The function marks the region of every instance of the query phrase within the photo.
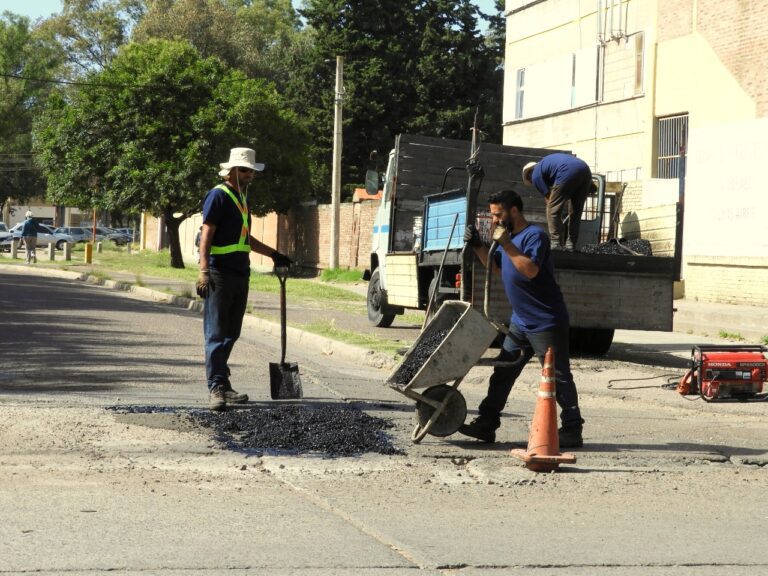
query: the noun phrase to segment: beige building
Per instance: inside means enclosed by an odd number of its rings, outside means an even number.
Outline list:
[[[757,0],[507,0],[506,55],[505,59],[504,144],[570,149],[598,172],[627,185],[620,204],[623,235],[641,228],[645,236],[663,235],[667,240],[653,244],[657,253],[668,253],[674,246],[670,236],[658,231],[660,221],[671,231],[675,202],[684,198],[683,273],[686,297],[710,301],[768,305],[768,237],[765,233],[768,201],[759,184],[768,155],[768,3]],[[685,159],[684,195],[678,179],[681,153]]]

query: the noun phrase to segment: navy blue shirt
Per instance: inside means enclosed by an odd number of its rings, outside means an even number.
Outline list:
[[[203,206],[203,223],[216,226],[211,245],[218,246],[225,246],[239,243],[244,219],[235,203],[226,192],[218,188],[213,188],[207,193]],[[246,275],[250,275],[250,264],[249,253],[243,252],[234,252],[226,254],[209,255],[209,267],[215,270]],[[245,198],[236,191],[230,187],[231,192],[237,197],[241,198],[241,202],[245,202]],[[251,217],[248,213],[248,229],[250,232]]]
[[[562,185],[567,182],[581,182],[591,178],[591,171],[588,165],[582,160],[570,154],[562,153],[554,153],[544,157],[533,169],[531,177],[532,183],[542,195],[546,196],[554,185]]]
[[[497,264],[500,265],[503,285],[508,299],[513,308],[511,321],[523,331],[535,333],[551,329],[558,325],[569,322],[568,312],[560,289],[554,275],[554,266],[551,254],[549,237],[544,230],[530,223],[525,229],[511,236],[512,242],[520,251],[531,259],[539,268],[538,274],[531,280],[519,271],[499,245],[494,255]]]
[[[37,222],[31,218],[27,218],[23,224],[21,229],[21,233],[22,237],[29,237],[36,236],[40,233],[40,228]]]

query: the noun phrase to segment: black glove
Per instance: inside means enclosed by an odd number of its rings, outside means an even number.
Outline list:
[[[293,262],[289,257],[275,250],[270,256],[273,261],[275,267],[284,268],[290,267]]]
[[[474,225],[468,225],[465,230],[463,239],[465,243],[473,247],[478,247],[482,246],[482,242],[478,232]]]
[[[196,285],[196,292],[199,297],[205,299],[209,296],[210,292],[214,287],[212,280],[211,281],[209,270],[200,271]]]

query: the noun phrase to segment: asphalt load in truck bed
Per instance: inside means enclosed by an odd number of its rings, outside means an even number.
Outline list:
[[[355,408],[324,405],[309,406],[285,405],[271,408],[255,407],[237,408],[218,413],[207,411],[194,412],[189,415],[197,424],[212,429],[217,440],[230,449],[258,454],[302,454],[313,453],[328,456],[354,456],[370,452],[384,454],[402,454],[393,445],[386,431],[394,426],[384,419],[371,416]]]
[[[585,245],[579,250],[583,253],[588,254],[630,255],[643,256],[652,256],[651,244],[648,240],[640,239],[627,240],[611,241],[598,244]]]

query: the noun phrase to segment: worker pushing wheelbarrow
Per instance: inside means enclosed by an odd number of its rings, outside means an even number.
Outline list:
[[[418,422],[412,434],[412,440],[417,444],[428,434],[444,437],[455,433],[465,421],[467,413],[466,402],[458,387],[472,367],[477,365],[484,353],[506,327],[487,318],[490,287],[490,266],[486,271],[484,313],[479,312],[467,301],[465,287],[473,256],[470,245],[464,245],[462,257],[462,299],[446,301],[424,327],[421,334],[386,381],[389,386],[417,402],[416,406]],[[466,196],[466,214],[455,214],[443,255],[443,263],[459,223],[462,230],[466,221],[474,222],[479,188],[484,172],[474,159],[474,153],[467,164],[468,180]],[[429,318],[435,295],[433,291],[425,316]],[[442,264],[438,276],[442,273]]]
[[[554,353],[557,383],[556,398],[561,410],[560,442],[565,448],[582,446],[582,423],[576,388],[571,374],[568,350],[569,326],[567,307],[555,278],[549,241],[544,230],[528,222],[523,215],[523,201],[512,189],[494,192],[488,200],[494,225],[490,250],[479,239],[469,241],[476,256],[486,265],[483,314],[474,310],[463,296],[461,302],[447,302],[427,325],[400,365],[388,379],[389,385],[417,401],[418,424],[412,438],[417,443],[428,433],[439,436],[446,436],[456,431],[485,442],[493,442],[509,392],[528,361],[535,355],[543,363],[546,350],[551,347]],[[488,394],[480,405],[478,418],[462,426],[467,409],[457,387],[468,371],[479,363],[495,367]],[[496,264],[500,264],[505,290],[514,308],[509,328],[488,318],[491,271]],[[496,337],[503,333],[505,338],[501,353],[490,362],[480,358]]]

